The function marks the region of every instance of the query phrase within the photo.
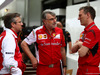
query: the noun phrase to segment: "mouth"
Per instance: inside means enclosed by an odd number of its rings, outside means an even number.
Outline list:
[[[52,24],[55,25],[56,25],[56,23]]]

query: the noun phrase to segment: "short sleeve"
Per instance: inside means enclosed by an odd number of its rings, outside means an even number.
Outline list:
[[[99,40],[100,39],[98,39],[100,35],[98,36],[99,35],[95,32],[93,31],[95,30],[93,30],[89,31],[85,36],[84,34],[85,38],[83,44],[85,46],[91,49],[94,47]]]
[[[28,45],[30,45],[35,42],[36,42],[36,33],[34,29],[24,40]]]

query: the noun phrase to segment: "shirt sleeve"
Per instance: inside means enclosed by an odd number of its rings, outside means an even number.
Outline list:
[[[35,42],[36,42],[36,31],[34,30],[23,40],[29,45],[30,45]]]
[[[15,51],[16,45],[15,40],[13,36],[14,35],[7,35],[4,39],[2,43],[2,47],[3,51],[2,49],[3,53],[2,51],[4,59],[3,64],[8,68],[10,68],[11,64],[12,65],[15,67],[19,66],[18,65],[17,61],[14,59]]]
[[[98,32],[94,32],[94,30],[89,31],[85,36],[84,34],[85,38],[83,44],[85,46],[91,49],[94,47],[99,40],[98,37],[99,39],[100,37],[99,38],[100,35],[98,36],[97,37],[98,33]],[[99,33],[100,33],[100,32],[99,32]]]

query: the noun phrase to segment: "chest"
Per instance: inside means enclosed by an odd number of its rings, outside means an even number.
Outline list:
[[[49,34],[45,32],[40,32],[42,33],[38,33],[37,36],[37,43],[40,45],[44,46],[53,45],[57,45],[61,44],[62,36],[60,33],[52,32],[54,33]]]

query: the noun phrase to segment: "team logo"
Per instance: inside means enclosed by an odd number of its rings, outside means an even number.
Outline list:
[[[53,37],[57,36],[55,35],[57,34],[53,33]]]

